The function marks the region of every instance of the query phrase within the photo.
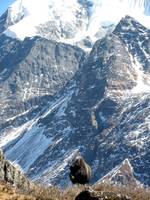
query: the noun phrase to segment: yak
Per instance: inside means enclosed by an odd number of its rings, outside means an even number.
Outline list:
[[[91,169],[90,167],[84,160],[80,155],[79,157],[75,158],[73,162],[70,167],[70,179],[73,184],[88,184],[90,180],[91,174]]]

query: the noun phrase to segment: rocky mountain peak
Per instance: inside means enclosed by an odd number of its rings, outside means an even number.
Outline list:
[[[117,166],[113,169],[106,175],[101,179],[97,182],[100,183],[109,183],[117,185],[121,185],[135,187],[142,187],[141,183],[136,179],[134,175],[134,171],[132,166],[129,160],[130,159],[125,159],[121,164]]]

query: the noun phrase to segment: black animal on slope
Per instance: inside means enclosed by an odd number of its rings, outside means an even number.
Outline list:
[[[85,184],[89,183],[89,182],[91,175],[91,170],[90,166],[86,163],[82,157],[80,156],[81,157],[77,157],[73,162],[70,167],[70,180],[71,180],[73,184]]]

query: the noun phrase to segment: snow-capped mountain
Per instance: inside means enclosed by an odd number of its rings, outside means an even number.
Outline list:
[[[91,47],[91,42],[93,42],[105,35],[108,30],[113,30],[115,26],[120,20],[124,16],[128,14],[134,17],[144,25],[150,27],[149,23],[150,17],[150,0],[83,0],[56,0],[44,0],[40,1],[32,0],[16,0],[8,9],[6,13],[0,18],[0,30],[8,36],[19,39],[23,40],[25,37],[40,36],[51,39],[72,44],[77,44],[81,46]]]
[[[130,162],[134,169],[136,178],[144,184],[150,185],[149,173],[150,169],[150,137],[149,133],[150,129],[149,123],[150,115],[150,30],[143,26],[132,17],[126,16],[115,26],[119,19],[129,11],[137,18],[135,14],[139,13],[139,18],[144,24],[149,18],[149,1],[132,1],[128,0],[104,1],[75,1],[58,1],[42,0],[42,6],[39,2],[32,0],[24,0],[15,2],[0,19],[0,109],[0,145],[4,150],[6,157],[21,166],[24,171],[31,179],[47,184],[57,184],[64,186],[69,185],[68,165],[79,150],[90,165],[93,173],[92,182],[97,181],[127,158]],[[92,49],[90,53],[86,52],[77,46],[83,46]],[[112,9],[114,18],[107,15]],[[93,45],[96,38],[101,38]],[[122,7],[127,8],[121,12]],[[67,43],[77,44],[73,46]]]

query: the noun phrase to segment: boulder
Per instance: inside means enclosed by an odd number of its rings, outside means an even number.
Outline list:
[[[90,190],[86,190],[82,191],[78,196],[76,196],[75,200],[131,200],[131,198],[127,196],[124,196],[120,194],[116,194],[111,192],[101,192]]]

